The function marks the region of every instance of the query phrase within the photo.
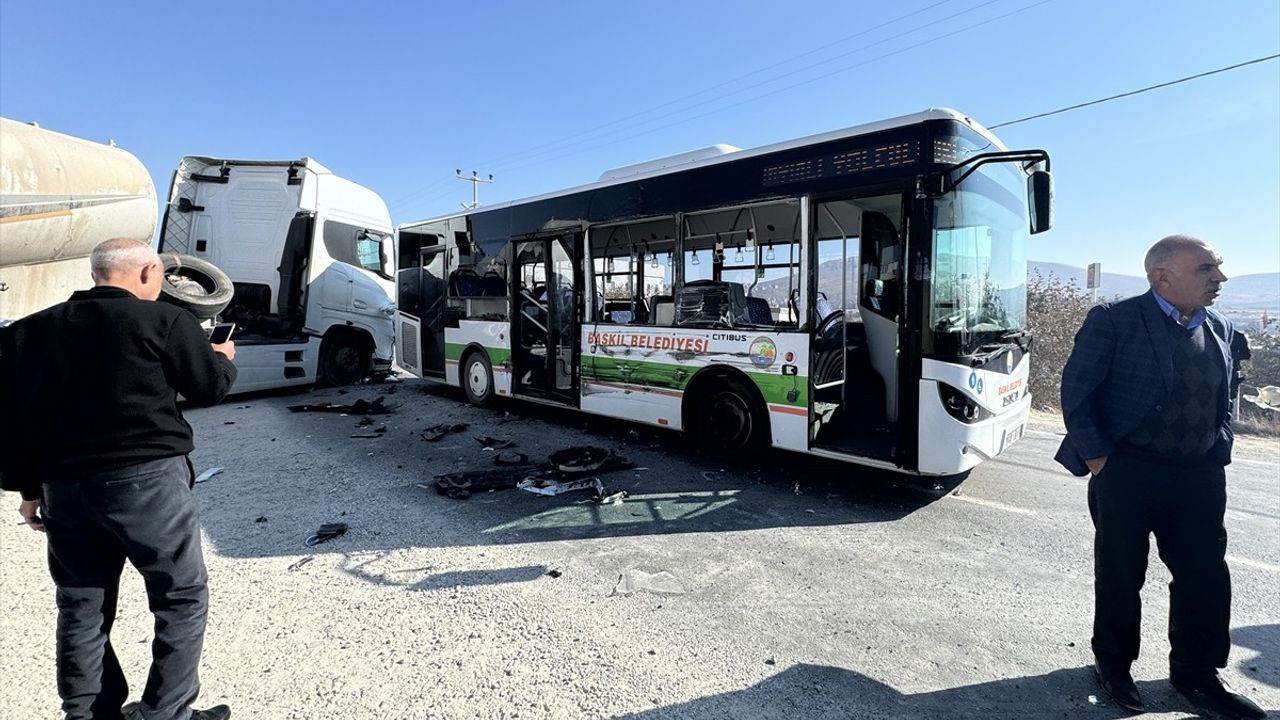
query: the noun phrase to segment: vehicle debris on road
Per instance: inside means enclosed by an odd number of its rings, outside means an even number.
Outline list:
[[[323,523],[314,534],[308,537],[305,541],[305,545],[309,547],[319,544],[343,535],[347,532],[348,526],[344,523]]]
[[[554,496],[569,492],[586,489],[595,489],[598,496],[606,494],[603,485],[599,478],[593,477],[559,481],[543,477],[526,477],[519,482],[517,487],[522,490],[545,496]]]
[[[514,440],[508,439],[500,439],[485,435],[475,436],[476,441],[484,448],[495,450],[499,450],[513,447],[515,444]]]
[[[527,467],[504,467],[478,470],[449,472],[434,476],[436,493],[455,499],[466,499],[476,492],[514,489],[527,470]]]
[[[459,433],[465,431],[468,427],[468,423],[441,423],[426,429],[420,435],[423,440],[430,442],[434,442],[439,440],[446,435],[452,433]]]
[[[307,404],[286,406],[292,412],[314,412],[337,413],[351,415],[362,415],[391,414],[399,405],[387,406],[385,402],[385,396],[380,395],[373,401],[359,399],[348,405],[336,405],[328,401]]]

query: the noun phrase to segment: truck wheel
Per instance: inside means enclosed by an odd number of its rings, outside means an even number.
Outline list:
[[[699,409],[694,419],[693,433],[699,446],[706,454],[721,460],[739,462],[757,457],[767,444],[767,419],[750,391],[738,380],[730,378],[717,381],[699,393],[694,399]]]
[[[495,394],[492,368],[487,356],[483,351],[473,351],[464,358],[462,366],[461,385],[469,402],[478,407],[487,407],[492,401]]]
[[[319,378],[322,384],[333,386],[343,386],[353,384],[370,374],[372,353],[359,336],[343,333],[325,337],[321,344]]]
[[[159,256],[164,272],[160,299],[188,310],[200,321],[212,319],[222,312],[230,302],[234,294],[234,285],[226,274],[210,262],[192,256],[164,253]]]

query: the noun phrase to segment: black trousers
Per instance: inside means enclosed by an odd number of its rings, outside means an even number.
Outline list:
[[[1089,507],[1095,529],[1095,608],[1092,648],[1100,663],[1126,669],[1139,655],[1141,603],[1139,592],[1144,583],[1149,551],[1149,535],[1155,535],[1160,558],[1171,572],[1169,633],[1171,673],[1178,674],[1208,672],[1226,666],[1230,648],[1229,626],[1231,593],[1229,572],[1225,560],[1227,538],[1224,522],[1226,499],[1224,467],[1211,464],[1166,465],[1118,452],[1110,456],[1102,472],[1089,480]]]
[[[48,560],[57,598],[57,683],[67,720],[119,717],[128,693],[126,679],[111,645],[110,634],[116,614],[119,580],[126,559],[142,574],[155,622],[151,669],[142,696],[142,711],[147,720],[187,720],[199,688],[197,668],[202,649],[208,603],[207,576],[202,555],[199,520],[191,492],[192,472],[186,457],[173,457],[92,475],[58,478],[44,484],[43,507],[48,533]]]

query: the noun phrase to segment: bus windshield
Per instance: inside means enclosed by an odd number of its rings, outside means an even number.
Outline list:
[[[1029,236],[1029,224],[1026,200],[1026,180],[1015,164],[992,163],[984,166],[964,181],[957,190],[935,201],[932,279],[929,318],[930,329],[939,336],[954,335],[953,342],[946,343],[965,353],[974,351],[983,342],[991,342],[991,333],[1003,334],[1024,329],[1026,325],[1026,247]]]

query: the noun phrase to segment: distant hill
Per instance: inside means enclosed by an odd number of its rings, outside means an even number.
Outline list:
[[[1280,272],[1233,276],[1225,285],[1216,306],[1225,312],[1258,313],[1267,309],[1272,315],[1280,315]],[[1145,277],[1104,272],[1098,294],[1100,298],[1128,297],[1144,293],[1149,288]],[[1065,282],[1074,281],[1077,287],[1083,290],[1086,285],[1086,269],[1059,263],[1028,261],[1028,278],[1039,272],[1043,277],[1053,276]],[[822,279],[818,287],[830,298],[840,297],[839,261],[826,261],[820,266],[819,274]],[[760,282],[752,292],[755,296],[767,298],[774,306],[785,306],[788,283],[785,279]],[[856,261],[851,261],[848,267],[848,291],[851,295],[857,292]]]
[[[1280,273],[1265,273],[1230,277],[1215,306],[1224,311],[1255,311],[1268,310],[1274,312],[1280,309]],[[1108,273],[1104,271],[1102,275],[1102,284],[1098,291],[1099,297],[1129,297],[1146,291],[1149,287],[1145,277]],[[1085,289],[1087,270],[1064,264],[1035,261],[1028,261],[1028,277],[1033,276],[1037,272],[1046,277],[1051,275],[1063,281],[1074,281],[1077,287]]]

